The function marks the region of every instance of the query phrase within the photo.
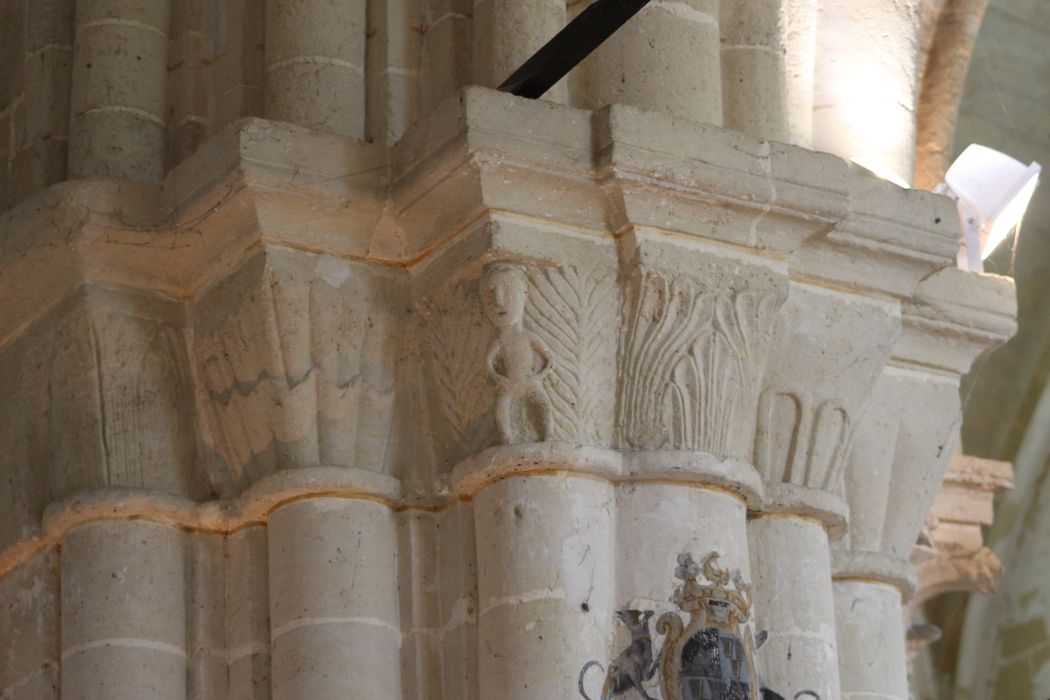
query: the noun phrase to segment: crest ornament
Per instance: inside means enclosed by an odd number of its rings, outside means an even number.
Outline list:
[[[755,643],[748,622],[751,610],[750,589],[737,571],[729,572],[717,566],[718,554],[712,551],[698,564],[688,552],[679,555],[675,575],[682,583],[674,593],[673,603],[690,618],[684,621],[678,612],[666,612],[657,621],[656,630],[665,636],[660,662],[660,685],[664,700],[760,700],[761,696],[755,662]]]
[[[617,611],[617,616],[631,634],[631,643],[608,665],[599,700],[611,700],[632,692],[646,700],[655,700],[644,686],[657,675],[661,700],[785,700],[784,696],[762,685],[755,660],[756,653],[767,637],[765,630],[754,636],[749,624],[751,609],[751,586],[746,583],[738,570],[730,572],[717,566],[719,553],[711,551],[699,563],[688,553],[678,554],[674,576],[682,582],[670,599],[679,610],[660,615],[654,630],[664,638],[656,657],[648,622],[654,611],[629,609]],[[588,661],[581,670],[578,682],[580,695],[587,700],[598,700],[588,695],[585,688],[586,675],[592,666],[603,669],[599,661]],[[791,697],[795,700],[805,697],[820,699],[812,690],[801,690]]]

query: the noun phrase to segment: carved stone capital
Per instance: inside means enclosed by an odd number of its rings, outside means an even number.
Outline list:
[[[1003,567],[997,556],[983,544],[982,527],[991,524],[993,519],[993,501],[996,495],[1013,487],[1013,472],[1011,463],[956,454],[930,509],[926,522],[909,559],[918,571],[918,588],[908,607],[911,612],[930,599],[951,591],[992,592]]]
[[[632,449],[668,449],[702,451],[723,457],[748,458],[752,441],[759,380],[766,362],[776,312],[784,300],[787,284],[781,273],[760,261],[747,261],[701,249],[657,242],[642,234],[627,243],[634,246],[627,254],[623,344],[621,348],[619,408],[620,443]]]
[[[867,297],[794,282],[778,319],[774,345],[764,379],[764,389],[758,404],[758,420],[753,459],[768,484],[785,483],[838,494],[854,430],[873,384],[887,358],[899,331],[899,311],[895,305]]]
[[[893,349],[890,361],[877,380],[868,405],[856,433],[845,480],[845,490],[851,513],[850,534],[842,546],[851,554],[877,553],[906,563],[956,448],[961,417],[958,388],[960,377],[980,351],[1005,340],[1014,327],[1013,283],[1000,277],[972,275],[949,267],[921,282],[903,308],[903,332]]]

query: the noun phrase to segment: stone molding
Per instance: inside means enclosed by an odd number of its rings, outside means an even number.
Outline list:
[[[479,88],[467,88],[390,149],[256,118],[241,120],[209,141],[156,186],[97,180],[70,181],[49,188],[0,217],[6,245],[0,259],[5,281],[33,278],[32,298],[8,290],[3,298],[23,302],[0,332],[2,346],[40,310],[50,308],[82,283],[126,286],[177,299],[193,298],[261,247],[276,245],[396,268],[418,266],[439,247],[455,239],[487,212],[490,217],[533,217],[598,236],[617,235],[625,225],[658,227],[781,255],[794,249],[802,239],[842,223],[849,235],[829,237],[832,250],[844,246],[874,262],[891,250],[925,267],[924,275],[944,265],[954,250],[955,215],[947,199],[928,193],[891,188],[837,158],[617,105],[593,113],[546,103],[533,103]],[[639,219],[640,203],[667,196],[669,203],[701,207],[707,216],[666,219],[666,205]],[[560,191],[559,199],[539,201],[519,194],[530,172],[544,175],[547,191]],[[509,113],[531,125],[528,139],[503,127]],[[841,183],[857,188],[886,188],[881,198],[851,197]],[[794,220],[790,239],[769,239],[781,225]],[[850,230],[857,226],[887,243],[867,242]],[[803,273],[835,283],[835,269]],[[438,202],[445,213],[437,218],[419,213]],[[728,207],[744,214],[741,218],[711,217]],[[305,207],[312,212],[308,227],[294,223]],[[871,286],[889,294],[908,284]],[[49,277],[19,273],[47,268]]]
[[[796,517],[814,519],[827,531],[829,540],[833,542],[840,540],[846,533],[849,516],[848,506],[842,498],[832,492],[786,483],[766,483],[765,488],[765,499],[756,517]]]
[[[916,573],[910,564],[895,557],[878,552],[863,551],[859,552],[851,552],[835,549],[832,553],[833,579],[845,581],[865,581],[883,584],[897,589],[904,600],[912,595],[917,585]]]
[[[0,553],[0,578],[44,548],[56,546],[67,532],[83,524],[101,520],[145,520],[186,530],[229,535],[252,524],[265,524],[271,512],[288,503],[311,498],[337,498],[375,501],[394,511],[417,510],[438,512],[475,497],[479,491],[500,480],[514,477],[559,474],[584,478],[595,478],[615,484],[666,484],[708,489],[730,494],[754,509],[764,504],[764,488],[752,466],[734,459],[722,461],[707,453],[669,452],[624,453],[556,442],[493,447],[457,465],[451,474],[450,485],[427,498],[405,493],[398,478],[364,469],[323,466],[284,470],[265,476],[231,499],[200,502],[161,492],[126,488],[103,488],[82,492],[47,507],[37,528]]]

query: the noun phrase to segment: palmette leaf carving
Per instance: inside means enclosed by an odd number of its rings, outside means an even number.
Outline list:
[[[218,456],[233,483],[249,482],[281,468],[321,465],[350,466],[379,470],[385,466],[395,399],[392,350],[396,345],[395,324],[371,285],[381,283],[353,275],[337,285],[278,259],[249,281],[235,311],[195,341],[198,369],[204,388],[205,441]]]
[[[665,398],[676,365],[713,317],[713,308],[705,303],[692,281],[684,278],[669,278],[655,273],[640,271],[635,280],[636,284],[627,306],[627,332],[621,369],[619,407],[624,441],[632,447],[650,449],[666,447],[672,439],[666,418]]]
[[[530,286],[525,313],[528,328],[542,339],[555,357],[554,368],[547,385],[553,412],[552,438],[579,442],[585,444],[605,445],[610,443],[614,410],[609,396],[611,380],[607,373],[614,365],[620,304],[615,271],[595,267],[582,270],[575,266],[532,268],[528,275]]]
[[[481,310],[475,283],[460,282],[450,286],[443,299],[427,301],[420,305],[424,326],[424,351],[430,365],[434,391],[443,425],[453,442],[450,458],[457,459],[474,453],[494,443],[496,435],[496,427],[492,414],[495,398],[494,387],[487,374],[485,358],[492,331]]]
[[[723,456],[741,456],[746,447],[738,435],[742,418],[753,412],[774,318],[782,300],[774,294],[745,291],[729,294],[706,290],[697,281],[681,277],[670,277],[649,271],[639,271],[632,299],[628,302],[628,326],[621,369],[620,413],[624,440],[634,448],[666,448],[704,451]]]

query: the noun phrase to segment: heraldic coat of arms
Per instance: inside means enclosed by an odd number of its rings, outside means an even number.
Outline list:
[[[658,674],[658,685],[663,700],[784,700],[782,696],[760,685],[755,660],[756,642],[749,623],[751,610],[750,587],[735,570],[732,574],[716,565],[719,554],[711,552],[698,564],[690,554],[679,554],[675,576],[682,581],[671,599],[679,610],[660,615],[654,628],[663,638],[662,646],[655,658],[648,624],[653,611],[621,610],[616,614],[631,633],[631,643],[610,663],[604,679],[600,700],[611,700],[631,692],[646,700],[655,700],[643,685]],[[579,693],[588,700],[598,700],[587,695],[583,684],[590,666],[601,666],[597,661],[590,661],[580,670]],[[811,691],[801,691],[796,698],[806,695],[817,698]],[[759,635],[758,646],[765,636]]]

